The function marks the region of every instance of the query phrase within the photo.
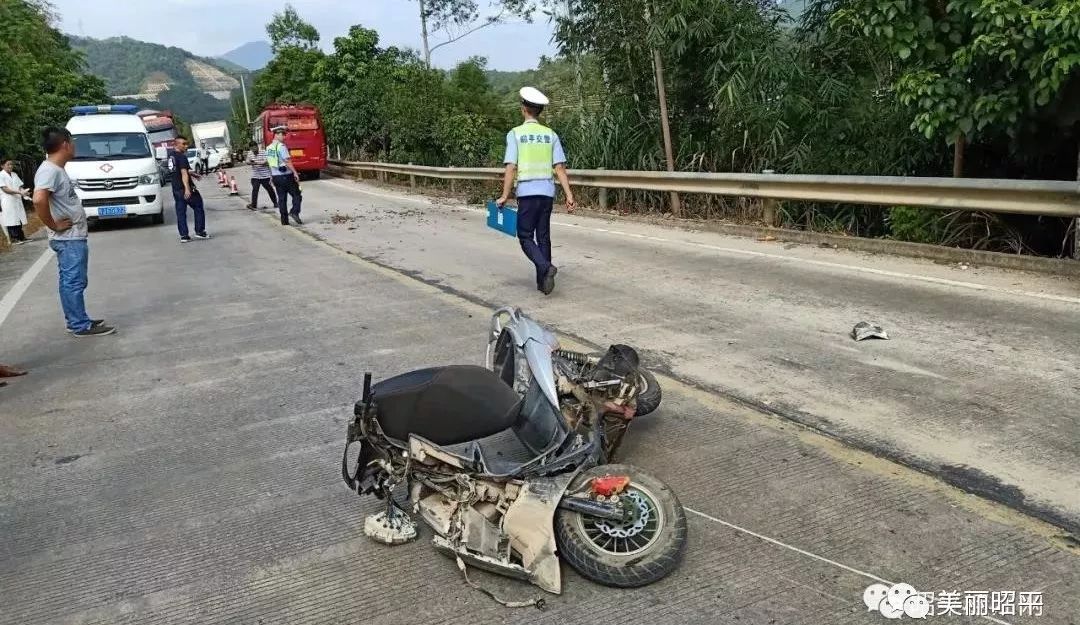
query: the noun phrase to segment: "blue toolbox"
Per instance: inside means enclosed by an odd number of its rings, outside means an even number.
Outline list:
[[[517,237],[517,209],[507,204],[501,210],[493,200],[487,202],[487,225],[492,228],[511,236]]]

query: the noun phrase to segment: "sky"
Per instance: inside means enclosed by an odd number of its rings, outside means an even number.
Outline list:
[[[265,26],[274,12],[284,7],[285,0],[96,0],[50,0],[60,18],[60,29],[69,34],[99,38],[121,36],[183,48],[199,56],[218,56],[250,41],[266,40]],[[329,52],[334,38],[345,34],[351,25],[358,24],[379,31],[381,45],[420,49],[420,22],[416,0],[290,0],[300,15],[320,31],[322,47]],[[432,58],[433,65],[446,68],[472,56],[486,56],[490,69],[515,70],[534,68],[541,55],[553,56],[556,50],[551,42],[551,28],[545,16],[539,15],[533,24],[521,22],[491,26],[435,51]],[[446,38],[441,33],[431,35],[432,46]],[[478,1],[483,11],[490,11],[483,0]]]

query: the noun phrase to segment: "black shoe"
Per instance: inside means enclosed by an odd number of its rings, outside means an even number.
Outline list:
[[[117,330],[113,327],[105,325],[97,325],[99,326],[89,328],[85,330],[74,332],[73,336],[81,338],[86,337],[93,337],[111,335]]]
[[[204,240],[212,238],[208,233],[204,232],[202,233],[197,233],[195,234],[195,238],[202,239]]]
[[[303,225],[303,222],[300,217],[298,213],[290,213],[290,215],[295,223],[298,225]]]
[[[281,223],[281,225],[286,226],[290,225],[290,222],[287,220],[282,220]]]
[[[256,211],[256,207],[249,203],[249,204],[246,205],[246,208],[252,211]]]
[[[188,243],[192,241],[192,238],[189,236],[184,236],[180,237],[180,242],[183,243]]]
[[[552,293],[555,287],[555,279],[558,269],[553,265],[551,265],[546,273],[540,286],[540,289],[546,296]]]
[[[101,319],[92,319],[91,322],[91,329],[99,327],[103,325],[105,321]],[[74,332],[70,329],[67,329],[67,332],[72,333]]]

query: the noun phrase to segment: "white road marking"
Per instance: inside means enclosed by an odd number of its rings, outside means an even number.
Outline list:
[[[1080,297],[1076,297],[1016,290],[975,283],[933,277],[803,258],[779,254],[754,251],[670,238],[626,232],[553,220],[554,225],[612,235],[695,247],[730,254],[794,262],[832,269],[844,270],[905,280],[918,281],[945,286],[996,293],[1026,298],[1031,298],[1073,304],[1080,304]],[[362,188],[358,185],[328,180],[327,183],[339,188],[386,199],[419,203],[434,206],[437,205],[429,199],[375,192]],[[471,212],[486,213],[484,209],[462,206],[457,208]]]
[[[753,531],[693,509],[685,507],[686,511],[700,517],[781,547],[840,568],[872,580],[891,586],[895,583],[872,574],[843,564],[819,555],[782,542],[776,539],[762,535]]]
[[[402,201],[408,201],[432,205],[431,200],[426,198],[414,198],[409,196],[386,194],[368,190],[363,188],[356,184],[352,184],[344,183],[333,180],[325,180],[324,183],[343,189],[383,198]]]
[[[45,249],[40,256],[24,273],[19,279],[4,296],[0,301],[0,327],[2,325],[33,281],[49,261],[53,253],[51,249]]]
[[[761,540],[810,558],[814,559],[856,574],[865,578],[891,586],[895,583],[870,573],[852,567],[761,534],[696,510],[683,507],[686,511],[707,520],[746,534]],[[1008,622],[989,616],[982,616],[982,618],[999,625],[1012,625]]]
[[[659,237],[643,237],[651,240],[691,246],[732,254],[795,262],[834,269],[846,270],[906,280],[920,281],[947,286],[998,293],[1016,296],[1076,304],[1080,304],[1080,297],[1076,297],[1021,291],[974,283],[864,267],[860,267],[836,263],[763,252],[726,247],[691,241],[670,239]],[[600,229],[576,224],[558,223],[565,227],[596,231],[614,235],[642,238],[642,235],[614,230]]]

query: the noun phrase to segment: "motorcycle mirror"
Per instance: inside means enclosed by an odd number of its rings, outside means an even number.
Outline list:
[[[368,371],[364,376],[363,388],[362,401],[366,404],[368,404],[370,399],[371,386],[372,374]]]

